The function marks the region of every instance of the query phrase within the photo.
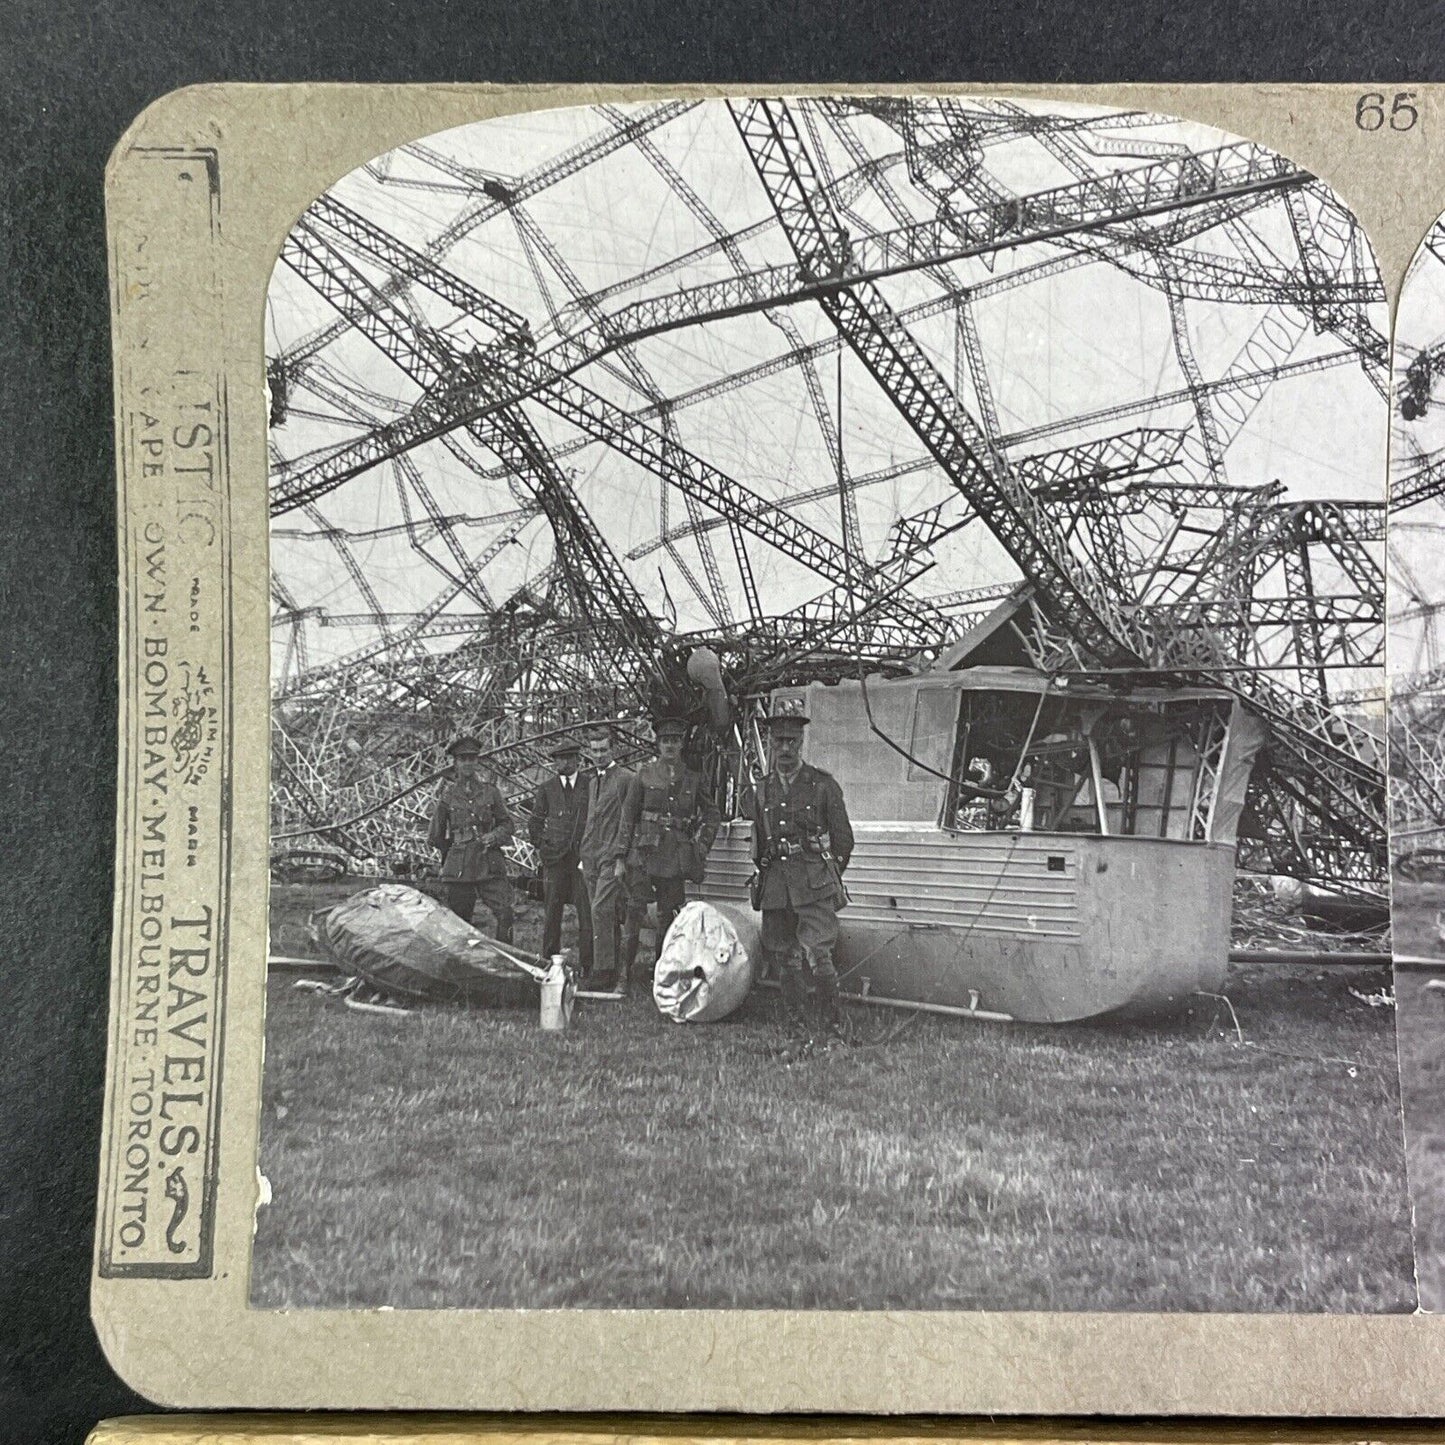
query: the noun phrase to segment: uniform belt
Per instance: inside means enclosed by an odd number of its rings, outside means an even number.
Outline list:
[[[824,852],[821,839],[809,839],[802,842],[797,842],[790,840],[777,840],[769,844],[765,857],[765,861],[776,861],[799,855],[810,854],[821,856]]]

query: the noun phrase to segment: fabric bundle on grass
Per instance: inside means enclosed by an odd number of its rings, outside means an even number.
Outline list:
[[[384,884],[358,894],[331,908],[319,921],[318,936],[343,974],[356,975],[389,994],[434,999],[456,997],[484,978],[542,980],[546,971],[532,960],[472,927],[440,902],[404,884]]]
[[[713,904],[694,900],[683,907],[667,933],[654,973],[653,996],[659,1011],[678,1022],[708,1022],[725,1018],[740,1006],[750,990],[754,975],[754,961],[733,922]]]

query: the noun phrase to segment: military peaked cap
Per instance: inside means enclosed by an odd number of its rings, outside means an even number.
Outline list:
[[[786,698],[778,701],[770,715],[762,721],[770,730],[785,725],[806,726],[810,721],[805,710],[804,698]]]

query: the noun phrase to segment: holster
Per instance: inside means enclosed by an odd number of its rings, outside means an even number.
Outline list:
[[[762,903],[763,876],[760,870],[756,870],[750,877],[747,884],[750,907],[755,911],[761,912]]]

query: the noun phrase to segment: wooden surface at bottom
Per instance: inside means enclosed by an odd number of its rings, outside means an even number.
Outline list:
[[[1242,1420],[1117,1421],[1078,1419],[1001,1421],[984,1419],[796,1417],[577,1415],[251,1414],[237,1412],[126,1417],[100,1422],[90,1434],[88,1445],[238,1445],[251,1441],[282,1442],[390,1442],[425,1441],[429,1445],[528,1445],[646,1445],[650,1440],[675,1445],[740,1445],[791,1440],[894,1442],[898,1445],[939,1445],[953,1441],[982,1445],[1194,1445],[1216,1441],[1239,1445],[1281,1441],[1281,1445],[1345,1445],[1349,1442],[1383,1441],[1395,1445],[1445,1445],[1445,1424],[1346,1422],[1254,1422]]]

